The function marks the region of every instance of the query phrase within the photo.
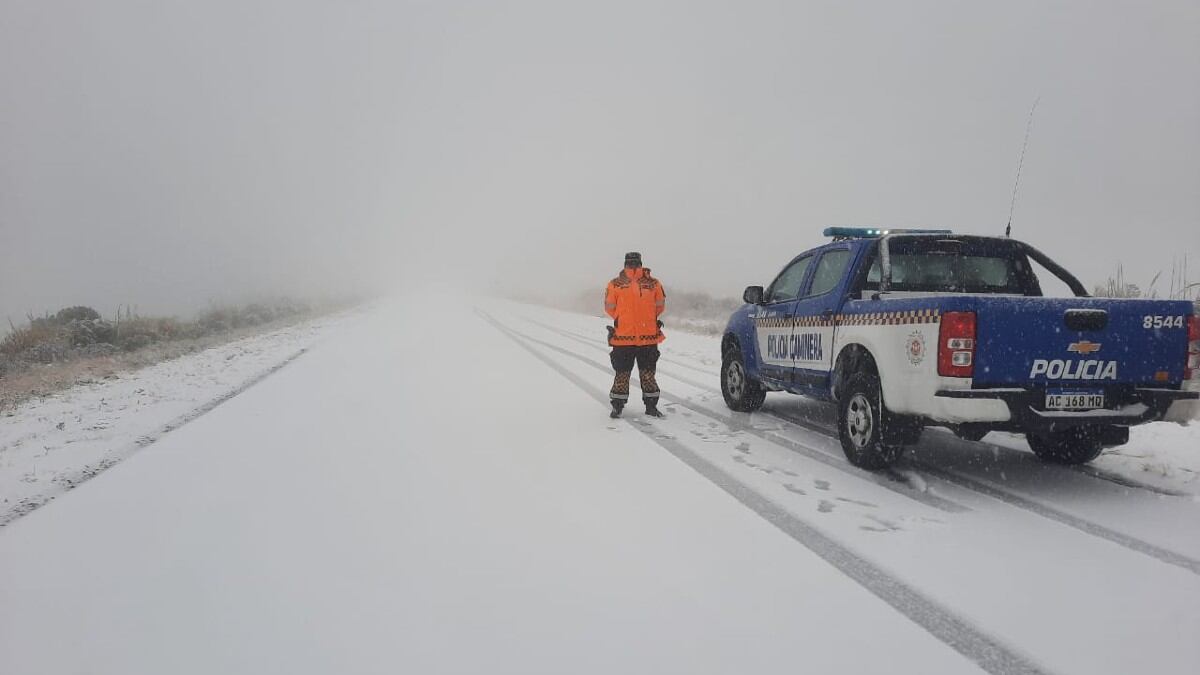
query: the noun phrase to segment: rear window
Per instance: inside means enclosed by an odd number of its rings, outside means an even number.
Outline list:
[[[1031,275],[1028,261],[1024,253],[1003,240],[959,238],[947,239],[924,237],[899,237],[889,241],[889,254],[891,266],[891,290],[897,291],[1032,295],[1040,295],[1036,282],[1030,283]],[[882,276],[879,256],[877,249],[864,286],[864,290],[878,290]]]

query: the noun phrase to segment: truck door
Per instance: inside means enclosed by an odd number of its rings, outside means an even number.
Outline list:
[[[835,324],[834,318],[843,300],[844,279],[852,254],[847,245],[823,249],[801,296],[794,304],[793,325],[791,347],[793,366],[791,376],[791,387],[815,394],[827,393],[830,372],[832,368]]]
[[[789,263],[765,292],[763,305],[759,307],[755,319],[756,346],[759,354],[760,376],[772,380],[785,387],[791,386],[793,365],[792,336],[792,324],[797,302],[815,256],[811,254],[804,254]]]

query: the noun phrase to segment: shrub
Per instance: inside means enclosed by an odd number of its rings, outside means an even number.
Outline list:
[[[257,325],[269,322],[276,318],[276,312],[270,307],[259,304],[250,304],[243,308],[240,314],[243,325]]]
[[[199,315],[196,320],[183,322],[171,317],[140,317],[130,308],[118,312],[116,323],[102,319],[94,309],[84,306],[67,307],[54,314],[37,317],[30,315],[27,324],[19,328],[10,322],[11,332],[0,339],[0,362],[7,359],[9,373],[25,364],[36,362],[49,363],[72,355],[87,356],[107,354],[116,349],[134,351],[158,342],[199,338],[248,326],[256,326],[309,311],[306,304],[283,300],[278,302],[249,304],[243,307],[215,307]]]
[[[134,316],[123,319],[116,327],[116,341],[118,346],[127,351],[135,350],[156,342],[178,339],[182,332],[180,324],[175,318],[146,318]]]
[[[13,327],[11,332],[0,341],[0,353],[12,356],[21,354],[42,344],[57,342],[61,340],[62,334],[60,327],[45,319],[32,319],[29,325],[21,328]]]
[[[109,343],[97,343],[85,346],[77,350],[77,355],[83,358],[106,356],[110,356],[117,351],[116,347]]]
[[[53,317],[58,324],[67,324],[74,321],[99,320],[102,316],[95,310],[86,306],[75,306],[62,309]]]
[[[100,343],[113,343],[116,337],[115,328],[112,324],[102,319],[77,320],[70,321],[64,328],[68,342],[71,346],[78,347]]]
[[[69,349],[66,345],[58,341],[45,341],[37,344],[25,350],[19,355],[21,359],[29,362],[46,364],[65,359],[67,357]]]
[[[203,334],[210,334],[224,332],[230,330],[233,326],[232,316],[229,310],[222,308],[215,308],[202,313],[197,322],[203,328]]]
[[[125,351],[134,351],[149,346],[155,342],[154,336],[146,333],[138,333],[134,334],[121,336],[118,340],[118,344],[119,348]]]

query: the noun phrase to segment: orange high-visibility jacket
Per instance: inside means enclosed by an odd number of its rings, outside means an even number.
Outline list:
[[[615,328],[609,342],[613,346],[642,346],[662,343],[665,337],[658,323],[658,316],[665,310],[665,294],[661,284],[651,276],[648,268],[622,269],[618,276],[609,282],[605,296],[605,312],[614,319]]]

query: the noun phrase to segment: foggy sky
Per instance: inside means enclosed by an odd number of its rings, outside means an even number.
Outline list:
[[[667,286],[737,296],[746,284],[765,283],[793,254],[819,243],[825,225],[933,226],[974,233],[1002,234],[1029,108],[1040,95],[1014,215],[1014,236],[1037,245],[1092,285],[1123,262],[1131,279],[1143,285],[1186,253],[1200,281],[1200,6],[1192,0],[1150,3],[446,2],[0,0],[0,317],[84,302],[110,314],[120,302],[151,310],[186,313],[207,303],[272,294],[338,293],[427,285],[554,295],[604,285],[628,250],[638,250]]]

